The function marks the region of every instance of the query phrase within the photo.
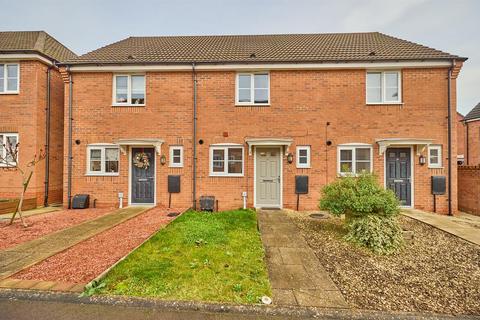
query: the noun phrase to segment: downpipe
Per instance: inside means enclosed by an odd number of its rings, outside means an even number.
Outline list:
[[[73,119],[72,115],[73,111],[72,102],[72,92],[73,92],[72,88],[73,84],[72,77],[69,66],[67,66],[67,71],[69,75],[69,98],[68,105],[69,103],[68,112],[68,152],[67,185],[68,210],[71,209],[72,200],[72,141],[72,134],[73,136],[72,129]]]
[[[451,174],[452,168],[452,126],[451,103],[451,86],[452,72],[455,65],[455,60],[452,60],[452,64],[448,70],[448,91],[447,89],[448,97],[448,111],[447,115],[448,123],[447,127],[448,129],[448,215],[452,217],[452,172]]]
[[[46,114],[45,119],[46,117],[45,124],[46,131],[45,142],[45,165],[44,198],[44,207],[48,207],[49,191],[49,181],[50,159],[50,136],[51,114],[51,72],[52,66],[49,66],[47,70],[46,87]]]
[[[192,143],[193,155],[192,172],[193,170],[192,193],[192,206],[195,211],[196,209],[196,182],[197,160],[197,151],[196,147],[197,133],[197,76],[195,66],[195,62],[193,62],[192,65],[193,92],[193,138]]]

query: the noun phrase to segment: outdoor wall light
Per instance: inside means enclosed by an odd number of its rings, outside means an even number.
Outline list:
[[[424,155],[420,155],[419,158],[419,163],[420,165],[424,165],[426,162],[426,157]]]
[[[165,165],[166,163],[166,157],[163,153],[163,155],[161,155],[160,160],[161,165]]]
[[[290,165],[293,161],[293,155],[292,153],[288,153],[287,156],[287,161]]]

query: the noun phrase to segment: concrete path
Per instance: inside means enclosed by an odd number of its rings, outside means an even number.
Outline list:
[[[100,217],[54,233],[49,234],[43,237],[0,251],[0,280],[7,278],[12,275],[47,258],[97,234],[109,229],[150,209],[149,207],[128,207],[126,208],[117,210],[109,214],[104,215]]]
[[[348,308],[343,296],[317,258],[302,236],[300,231],[283,211],[277,211],[259,210],[258,215],[258,221],[262,241],[265,248],[270,280],[273,293],[273,303],[278,305],[322,307],[333,308]]]
[[[62,209],[61,205],[60,207],[48,206],[50,207],[44,207],[23,211],[23,217],[27,217],[42,214],[61,210]],[[9,213],[5,214],[0,214],[0,220],[9,220],[12,216],[13,213]],[[20,218],[19,217],[17,213],[16,219]]]
[[[435,227],[439,229],[480,246],[480,217],[474,216],[469,214],[463,213],[457,216],[448,216],[411,209],[406,209],[401,212],[404,215]]]

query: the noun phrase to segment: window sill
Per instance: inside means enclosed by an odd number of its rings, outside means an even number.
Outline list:
[[[242,174],[214,174],[210,173],[209,176],[210,177],[216,177],[227,178],[231,177],[235,178],[244,177],[244,175]]]
[[[311,166],[297,166],[297,169],[311,169]]]
[[[146,104],[112,104],[112,107],[146,107]]]
[[[428,166],[428,169],[444,169],[444,167],[442,166]]]
[[[0,95],[18,95],[19,93],[19,91],[13,91],[9,92],[0,92]]]
[[[236,103],[235,106],[238,107],[258,107],[270,107],[270,103],[252,103],[246,104]]]
[[[400,105],[400,106],[404,104],[403,102],[388,102],[372,103],[368,103],[367,101],[366,105],[369,106],[387,105]]]
[[[86,173],[85,176],[96,177],[96,176],[101,177],[114,177],[119,176],[119,173]]]
[[[185,166],[181,165],[169,165],[169,168],[182,168]]]

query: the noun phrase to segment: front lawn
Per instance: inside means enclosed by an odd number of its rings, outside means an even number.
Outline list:
[[[272,296],[264,257],[264,250],[257,230],[256,213],[250,210],[237,210],[214,213],[208,213],[191,211],[184,214],[158,233],[109,272],[103,281],[106,285],[99,293],[107,294],[158,297],[164,299],[248,303],[258,303],[263,295]]]

